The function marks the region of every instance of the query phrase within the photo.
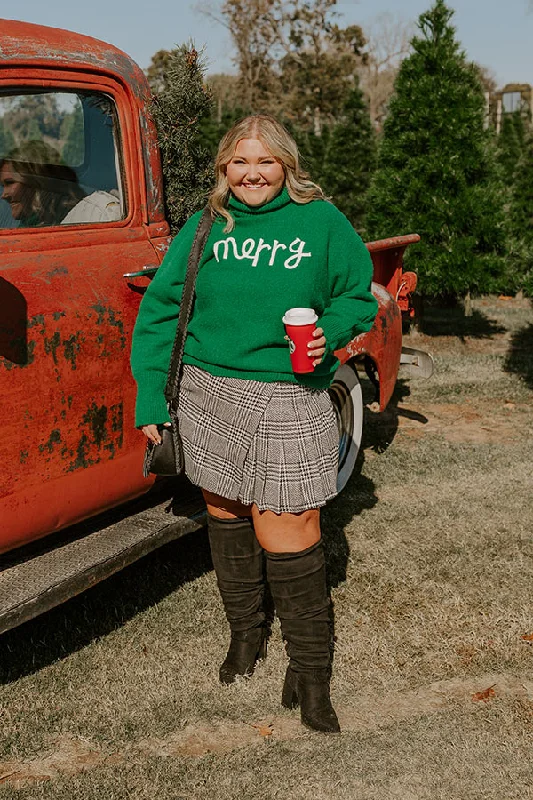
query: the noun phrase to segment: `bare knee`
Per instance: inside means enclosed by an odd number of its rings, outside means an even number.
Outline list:
[[[252,513],[256,535],[262,547],[269,552],[298,552],[307,548],[319,541],[321,537],[320,528],[320,509],[311,509],[296,514],[288,513],[277,514],[271,511],[259,511],[256,506],[252,506]]]

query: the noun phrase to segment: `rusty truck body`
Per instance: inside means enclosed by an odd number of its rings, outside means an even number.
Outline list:
[[[0,180],[13,183],[12,164],[24,157],[24,147],[37,141],[50,162],[67,164],[83,198],[61,219],[36,220],[39,210],[19,211],[8,189],[0,203],[0,395],[1,399],[0,550],[5,561],[0,576],[0,632],[83,589],[160,543],[199,524],[200,507],[192,488],[180,482],[187,510],[174,501],[172,518],[156,516],[149,502],[128,512],[132,499],[154,493],[153,478],[144,479],[141,468],[145,437],[133,427],[135,386],[129,368],[130,339],[141,297],[171,242],[163,203],[163,181],[156,132],[149,112],[150,92],[143,72],[128,56],[111,45],[71,32],[3,19],[0,29]],[[380,306],[374,329],[350,342],[338,355],[342,364],[331,392],[339,420],[340,458],[339,487],[348,481],[359,447],[363,408],[356,364],[364,358],[375,374],[380,409],[385,408],[394,389],[402,352],[402,313],[406,314],[417,277],[402,270],[402,252],[419,237],[415,235],[368,244],[374,263],[374,291]],[[93,525],[85,537],[75,525],[118,506],[124,509],[113,523],[113,535]],[[46,191],[63,190],[50,165],[39,165],[49,184]],[[32,589],[32,566],[39,558],[41,577]],[[145,513],[144,533],[136,531],[138,513]],[[91,536],[98,539],[99,556],[91,555]],[[53,543],[55,532],[67,529],[58,546]],[[41,547],[34,553],[27,547],[40,539]],[[121,546],[119,526],[128,544]]]

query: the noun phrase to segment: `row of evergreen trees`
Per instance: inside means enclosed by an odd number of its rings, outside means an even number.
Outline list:
[[[478,69],[467,60],[457,41],[451,21],[453,12],[443,0],[436,0],[430,10],[420,16],[410,56],[402,62],[382,134],[378,137],[372,128],[362,93],[353,85],[335,122],[323,125],[320,133],[284,119],[297,141],[310,173],[365,238],[373,239],[418,232],[422,242],[406,251],[407,266],[418,273],[420,291],[427,296],[461,297],[471,293],[523,291],[533,296],[533,137],[530,118],[520,113],[505,117],[499,137],[486,124],[486,105]],[[162,147],[170,218],[175,231],[203,200],[211,182],[209,163],[221,135],[246,109],[225,109],[215,117],[204,79],[201,60],[195,50],[184,46],[174,51],[168,65],[165,86],[156,97],[154,110]]]

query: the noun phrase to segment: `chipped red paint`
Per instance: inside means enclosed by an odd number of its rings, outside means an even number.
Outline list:
[[[414,309],[411,304],[411,297],[416,289],[418,279],[416,274],[412,272],[403,272],[401,283],[396,297],[396,301],[401,311],[410,317],[414,316]]]
[[[378,301],[378,314],[371,330],[354,338],[346,347],[335,352],[341,363],[364,356],[369,356],[376,366],[379,383],[379,402],[380,410],[384,410],[392,395],[397,378],[402,346],[402,317],[400,309],[388,291],[378,284],[373,283],[372,287],[374,295]]]
[[[378,301],[378,313],[371,331],[356,337],[344,348],[335,352],[341,363],[367,355],[374,362],[379,382],[379,401],[380,411],[385,409],[393,393],[397,377],[402,347],[402,313],[411,314],[410,296],[416,287],[417,277],[413,272],[403,272],[403,254],[407,246],[421,241],[418,233],[366,243],[374,265],[373,280],[373,292]]]
[[[149,91],[143,72],[126,55],[110,45],[69,32],[5,20],[0,23],[0,87],[88,88],[113,96],[121,126],[128,213],[127,219],[103,225],[0,230],[0,393],[2,412],[0,443],[0,552],[34,539],[143,493],[153,482],[142,478],[139,467],[144,446],[143,438],[132,426],[135,386],[129,370],[129,341],[146,278],[137,278],[135,287],[128,285],[122,274],[159,264],[168,245],[169,228],[165,220],[162,199],[162,176],[155,130],[147,110]]]
[[[411,315],[412,311],[410,297],[416,288],[417,282],[417,274],[410,272],[403,273],[403,254],[407,246],[418,243],[421,237],[417,234],[411,234],[367,243],[367,247],[371,255],[374,266],[374,281],[384,286],[397,303],[403,313]]]
[[[139,303],[149,276],[124,279],[123,275],[159,265],[171,241],[163,210],[161,165],[154,125],[149,113],[150,94],[146,80],[139,67],[117,48],[83,35],[4,19],[0,24],[0,88],[25,87],[90,89],[111,95],[117,108],[121,131],[128,214],[125,220],[103,224],[0,230],[0,400],[2,407],[0,430],[0,552],[6,551],[121,503],[146,491],[153,481],[143,479],[140,467],[145,438],[133,428],[135,389],[129,366],[129,345]],[[379,312],[373,330],[353,340],[338,355],[342,361],[367,355],[374,361],[380,383],[380,405],[384,408],[394,388],[401,353],[401,314],[414,283],[401,273],[404,247],[420,238],[413,236],[370,243]]]
[[[2,320],[4,346],[0,358],[0,387],[2,407],[0,458],[3,468],[0,476],[1,516],[0,549],[6,549],[49,532],[145,491],[149,483],[142,478],[139,468],[143,447],[142,437],[132,427],[135,388],[129,369],[129,344],[141,294],[131,289],[122,276],[123,272],[139,270],[150,261],[157,263],[154,249],[142,226],[135,231],[130,225],[117,231],[87,231],[83,242],[73,229],[60,230],[52,237],[56,246],[52,251],[46,246],[50,232],[36,229],[29,238],[34,249],[23,250],[23,238],[0,236],[0,262],[3,274],[0,286],[0,304],[10,301],[11,314]],[[6,246],[18,241],[22,251],[6,254]],[[138,278],[138,286],[147,285],[148,278]],[[78,487],[75,501],[72,486]]]

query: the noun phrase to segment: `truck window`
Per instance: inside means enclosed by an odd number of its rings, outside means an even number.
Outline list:
[[[19,89],[0,93],[0,229],[27,228],[111,222],[125,218],[125,210],[118,119],[112,99],[108,95],[78,91],[63,92],[32,90],[21,93]]]

